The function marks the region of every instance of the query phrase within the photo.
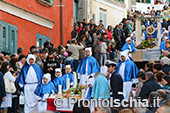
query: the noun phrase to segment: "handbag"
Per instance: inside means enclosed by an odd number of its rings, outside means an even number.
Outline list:
[[[16,92],[16,88],[14,82],[11,82],[8,78],[8,77],[4,79],[5,87],[6,94],[7,93],[15,93]]]

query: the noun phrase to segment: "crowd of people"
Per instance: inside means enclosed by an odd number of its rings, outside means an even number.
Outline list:
[[[96,106],[93,112],[95,113],[101,112],[108,113],[156,113],[166,113],[170,112],[170,66],[169,68],[170,60],[170,40],[169,42],[170,33],[169,29],[170,23],[170,19],[166,10],[156,11],[153,9],[146,14],[142,14],[138,11],[132,14],[128,14],[127,18],[125,18],[113,28],[110,24],[107,28],[103,24],[102,20],[99,21],[99,25],[95,24],[91,18],[89,24],[85,18],[82,22],[74,22],[74,28],[71,34],[72,40],[68,41],[65,47],[61,45],[57,48],[51,43],[47,41],[44,44],[42,48],[38,48],[34,45],[30,47],[30,52],[25,57],[24,50],[21,46],[17,49],[17,53],[11,54],[3,50],[0,54],[0,113],[17,113],[19,109],[23,107],[23,106],[19,104],[19,99],[21,102],[22,91],[25,99],[24,102],[24,109],[25,113],[31,113],[36,110],[40,112],[47,110],[47,103],[46,101],[51,94],[57,94],[59,90],[57,86],[61,85],[63,90],[67,89],[66,82],[68,78],[72,88],[77,80],[79,85],[83,85],[87,87],[86,92],[86,97],[88,100],[93,99],[109,99],[112,97],[121,101],[124,99],[128,99],[131,97],[134,99],[149,99],[149,107],[129,107],[125,108],[121,107],[117,108],[102,107]],[[162,35],[162,40],[160,48],[161,54],[159,62],[151,59],[147,62],[143,68],[139,69],[133,60],[132,53],[136,53],[136,44],[135,23],[136,17],[145,17],[145,15],[156,16],[162,17],[162,29],[161,27]],[[157,20],[148,19],[143,19],[141,23],[143,40],[147,40],[156,41],[153,39],[157,39]],[[78,107],[76,103],[73,109],[73,113],[84,113],[84,111],[88,113],[92,112],[89,108]],[[151,35],[146,32],[146,28],[152,24],[156,29],[155,33]],[[159,105],[161,106],[153,106],[154,99],[158,97],[160,98]],[[116,58],[118,52],[120,54],[120,58]],[[73,76],[73,72],[77,75],[77,79]]]

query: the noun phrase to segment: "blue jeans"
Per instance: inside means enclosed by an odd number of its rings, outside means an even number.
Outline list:
[[[107,61],[107,56],[105,52],[104,54],[99,55],[101,56],[101,66],[105,65]],[[103,62],[104,59],[104,64]]]

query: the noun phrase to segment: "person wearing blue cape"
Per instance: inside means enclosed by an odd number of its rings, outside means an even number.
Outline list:
[[[73,83],[74,80],[73,75],[71,72],[72,70],[71,69],[71,65],[66,65],[65,70],[66,74],[64,75],[63,76],[64,80],[66,81],[67,78],[71,79],[70,80],[70,86],[71,86],[75,85]],[[66,88],[66,83],[65,86]]]
[[[56,89],[56,92],[55,93],[59,92],[58,91],[58,85],[61,85],[62,86],[62,90],[65,90],[66,89],[66,85],[64,84],[66,84],[66,80],[62,77],[61,69],[60,68],[56,68],[55,71],[55,76],[56,76],[53,81],[52,81]]]
[[[127,51],[124,51],[120,53],[121,61],[116,68],[117,72],[120,74],[123,79],[124,83],[123,89],[123,93],[126,100],[127,98],[128,100],[129,94],[131,90],[132,83],[137,82],[138,73],[139,71],[135,63],[134,62],[129,60],[128,57]]]
[[[128,50],[130,52],[129,55],[132,59],[132,53],[131,55],[132,51],[134,54],[136,51],[135,47],[131,44],[132,40],[131,41],[131,37],[128,37],[126,40],[126,42],[122,48],[121,50],[123,51]]]
[[[39,84],[34,92],[36,96],[37,94],[38,98],[37,100],[38,102],[37,110],[38,108],[38,113],[41,113],[47,111],[47,103],[46,101],[50,95],[51,94],[55,93],[57,91],[55,91],[56,89],[54,85],[51,81],[51,74],[47,73],[46,75],[45,73],[41,84]]]
[[[165,42],[169,40],[169,38],[165,36],[164,35],[162,42],[161,40],[160,48],[161,52],[165,51],[166,49]]]
[[[95,81],[92,89],[91,96],[91,97],[95,99],[100,99],[98,98],[103,99],[109,99],[110,97],[110,88],[107,80],[105,76],[106,75],[101,74],[103,73],[97,72],[95,75]]]
[[[95,76],[93,75],[97,72],[100,72],[100,67],[97,61],[93,56],[92,58],[92,53],[91,48],[86,48],[85,51],[85,56],[80,62],[76,71],[78,74],[78,79],[80,79],[80,80],[79,84],[86,85],[87,81],[88,81],[89,76]]]
[[[31,54],[29,54],[27,58],[27,63],[22,69],[17,79],[17,84],[18,82],[20,86],[23,87],[24,95],[25,95],[25,99],[24,112],[26,113],[30,113],[36,110],[37,109],[37,105],[38,103],[36,99],[37,96],[34,93],[34,91],[38,85],[39,84],[42,82],[43,76],[44,74],[41,68],[36,64],[35,63],[35,56]]]

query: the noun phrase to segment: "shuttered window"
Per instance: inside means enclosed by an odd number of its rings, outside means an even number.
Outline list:
[[[48,41],[51,42],[51,38],[47,36],[43,35],[39,33],[37,33],[36,36],[36,43],[38,48],[40,49],[44,44],[44,42]]]

